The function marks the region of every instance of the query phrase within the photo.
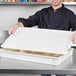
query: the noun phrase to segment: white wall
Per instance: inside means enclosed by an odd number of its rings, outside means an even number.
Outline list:
[[[0,5],[0,30],[7,30],[16,23],[19,17],[22,17],[27,18],[28,16],[33,14],[37,11],[45,7],[51,6],[49,5]],[[76,6],[71,5],[73,6],[67,6],[69,5],[65,6],[71,9],[75,12],[76,12]]]

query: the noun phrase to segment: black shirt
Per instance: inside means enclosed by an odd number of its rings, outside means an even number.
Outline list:
[[[55,11],[53,10],[52,6],[47,8],[45,8],[37,12],[33,15],[28,18],[29,19],[20,18],[19,17],[18,22],[22,22],[24,26],[29,27],[35,26],[36,25],[40,28],[52,29],[63,30],[68,30],[73,29],[71,30],[76,30],[76,15],[70,10],[64,7],[64,5],[61,5],[63,6]]]

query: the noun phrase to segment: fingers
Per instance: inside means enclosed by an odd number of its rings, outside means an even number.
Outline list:
[[[12,33],[12,26],[8,31],[9,35],[13,34]]]
[[[11,27],[8,31],[9,35],[13,34],[16,30],[18,28],[16,24],[15,26]]]
[[[20,22],[17,23],[17,24],[11,27],[8,31],[9,35],[13,34],[16,30],[18,27],[24,27],[24,25]]]
[[[73,35],[71,39],[72,42],[75,43],[76,43],[76,33],[74,34]]]

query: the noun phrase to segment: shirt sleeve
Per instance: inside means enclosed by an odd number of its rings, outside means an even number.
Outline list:
[[[30,27],[35,26],[39,24],[39,12],[35,13],[35,14],[31,16],[30,15],[28,19],[20,18],[19,17],[18,22],[22,22],[25,27]]]
[[[70,16],[70,22],[69,23],[71,24],[69,24],[72,29],[72,31],[76,30],[76,16],[72,11],[72,14]]]

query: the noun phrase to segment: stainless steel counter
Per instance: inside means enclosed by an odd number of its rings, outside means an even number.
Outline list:
[[[5,73],[10,74],[76,74],[76,50],[74,50],[74,52],[73,56],[72,56],[61,64],[57,66],[47,65],[38,63],[28,62],[22,61],[11,59],[4,58],[0,58],[0,74],[7,74]]]

